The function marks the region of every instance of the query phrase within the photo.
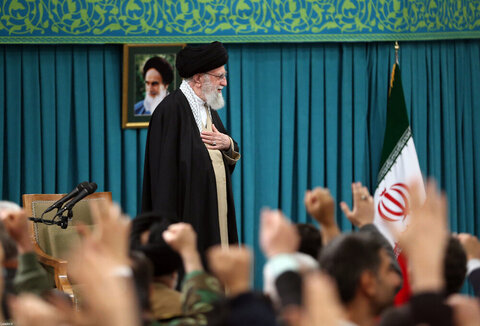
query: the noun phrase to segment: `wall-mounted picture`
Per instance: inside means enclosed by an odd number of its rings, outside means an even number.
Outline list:
[[[175,67],[176,55],[185,44],[151,45],[146,45],[124,44],[123,72],[122,128],[143,128],[148,127],[149,121],[151,116],[158,105],[168,94],[179,87],[181,83],[181,79]]]

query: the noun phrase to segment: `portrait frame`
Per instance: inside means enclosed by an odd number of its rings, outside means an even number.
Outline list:
[[[143,80],[143,67],[146,61],[153,56],[157,56],[163,58],[172,66],[173,72],[173,80],[168,87],[169,94],[178,88],[182,82],[175,66],[176,55],[186,44],[162,44],[158,45],[146,44],[124,44],[123,49],[123,71],[122,94],[122,128],[146,128],[149,124],[151,114],[135,114],[134,106],[145,98],[145,84]]]

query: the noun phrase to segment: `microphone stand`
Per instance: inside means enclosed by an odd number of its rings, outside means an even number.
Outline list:
[[[73,217],[73,213],[72,208],[67,209],[63,208],[64,209],[60,208],[57,209],[57,213],[55,215],[51,220],[47,220],[43,219],[43,217],[44,213],[43,212],[40,218],[30,217],[29,216],[29,220],[33,221],[35,223],[42,223],[46,225],[57,225],[61,227],[62,229],[66,229],[68,226],[68,221],[72,219]],[[64,214],[66,210],[67,214],[65,216]],[[59,220],[56,219],[59,218]]]
[[[68,226],[68,221],[72,219],[73,217],[73,213],[72,209],[68,209],[67,211],[67,215],[63,215],[64,210],[62,213],[61,218],[61,220],[56,224],[59,225],[62,229],[66,229]]]

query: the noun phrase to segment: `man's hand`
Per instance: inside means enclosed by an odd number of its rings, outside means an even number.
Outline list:
[[[197,250],[197,236],[191,225],[187,223],[177,223],[175,224],[171,224],[163,233],[163,238],[168,245],[174,250],[179,253],[182,259],[185,269],[187,273],[197,270],[203,270],[199,254]]]
[[[0,214],[0,219],[3,223],[7,231],[12,238],[17,244],[17,247],[20,254],[33,251],[33,244],[30,238],[28,227],[28,220],[24,210],[23,209],[19,211],[2,211]]]
[[[345,319],[345,315],[335,286],[329,277],[319,272],[305,276],[303,288],[303,298],[305,309],[305,313],[302,319],[301,326],[319,325],[332,326],[341,324],[340,321]]]
[[[478,299],[458,294],[454,294],[447,298],[447,304],[453,308],[454,320],[454,325],[459,326],[478,326],[480,319],[480,307]]]
[[[305,194],[304,201],[307,212],[317,221],[323,226],[330,227],[335,224],[335,204],[329,190],[325,188],[318,187],[313,190],[307,190]]]
[[[85,309],[82,314],[89,321],[87,325],[104,325],[121,326],[140,325],[138,306],[136,303],[136,299],[134,286],[129,265],[125,266],[118,265],[117,257],[101,242],[98,242],[91,234],[86,234],[83,240],[82,245],[73,251],[72,256],[69,260],[69,272],[75,281],[82,285],[82,301],[88,309]]]
[[[230,149],[231,145],[231,141],[229,136],[218,131],[214,124],[212,124],[212,131],[202,131],[201,134],[202,141],[205,143],[207,148],[211,150],[219,150],[226,151]]]
[[[107,252],[116,260],[119,265],[128,265],[130,261],[128,255],[128,244],[130,229],[130,219],[122,214],[120,206],[117,204],[106,201],[95,201],[93,200],[89,202],[92,217],[95,222],[95,227],[92,236],[94,241],[102,245]],[[84,228],[83,232],[88,230]]]
[[[166,243],[171,246],[173,250],[174,250],[181,254],[185,252],[189,252],[196,251],[196,234],[191,225],[187,223],[176,223],[170,225],[167,230],[163,231],[163,237]]]
[[[443,266],[445,251],[448,242],[447,231],[447,202],[444,194],[439,193],[435,182],[432,180],[426,184],[426,199],[423,205],[421,203],[421,184],[418,182],[410,185],[411,213],[411,220],[409,225],[405,231],[399,236],[399,245],[405,251],[410,263],[412,273],[412,290],[416,293],[423,291],[441,291],[444,285]]]
[[[220,246],[214,246],[208,252],[208,261],[213,274],[220,280],[228,291],[229,295],[234,296],[250,290],[250,272],[251,268],[252,254],[250,250],[244,247],[237,247],[223,248]]]
[[[75,312],[72,308],[69,312],[65,312],[48,303],[37,296],[30,294],[23,294],[10,300],[10,309],[16,326],[40,326],[47,325],[54,326],[67,325],[73,322],[72,318]]]
[[[480,242],[478,238],[470,234],[466,233],[461,233],[457,235],[457,239],[459,240],[463,247],[466,253],[467,257],[467,259],[480,259]]]
[[[336,223],[335,216],[335,205],[333,197],[331,195],[329,189],[318,187],[313,190],[306,190],[304,201],[307,212],[321,225],[320,231],[322,235],[322,241],[324,245],[331,241],[335,237],[341,233]]]
[[[130,260],[128,256],[128,244],[130,220],[121,214],[120,206],[104,201],[90,201],[90,207],[96,228],[91,233],[87,227],[79,227],[79,231],[83,236],[81,245],[73,250],[69,259],[69,273],[75,281],[82,285],[86,291],[82,292],[82,299],[88,308],[81,313],[91,323],[106,325],[139,325],[137,306],[135,302],[134,288],[131,276]]]
[[[363,186],[360,182],[352,183],[353,206],[353,210],[351,211],[346,203],[342,201],[340,204],[340,206],[343,212],[352,224],[360,228],[365,225],[373,223],[374,215],[374,201],[367,188]]]
[[[276,210],[263,209],[261,213],[260,245],[265,255],[269,258],[282,253],[292,253],[297,251],[299,246],[300,240],[299,235],[296,229],[283,215],[280,211]]]

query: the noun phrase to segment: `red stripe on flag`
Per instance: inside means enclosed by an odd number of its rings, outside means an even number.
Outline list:
[[[411,290],[409,282],[408,273],[407,269],[408,265],[407,260],[402,251],[400,253],[397,258],[397,260],[400,266],[403,278],[403,285],[402,287],[395,297],[395,298],[394,302],[395,306],[400,306],[408,302],[411,296]]]

